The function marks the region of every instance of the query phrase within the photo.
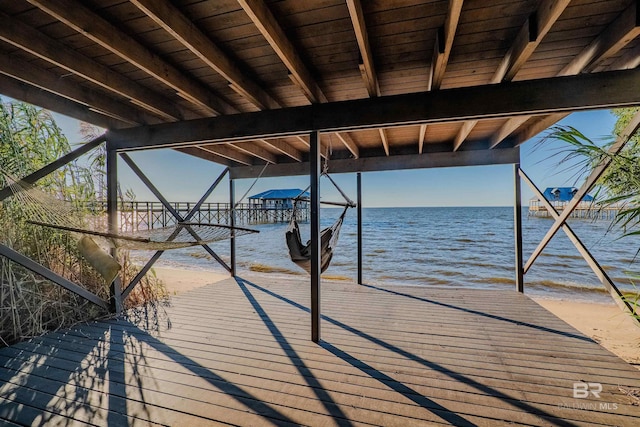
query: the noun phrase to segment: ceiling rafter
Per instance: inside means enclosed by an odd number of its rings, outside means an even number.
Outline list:
[[[285,155],[291,158],[296,161],[301,162],[303,161],[303,154],[298,150],[285,141],[276,137],[275,139],[261,139],[257,141],[261,143],[267,145]]]
[[[360,157],[360,153],[359,148],[350,135],[345,132],[340,133],[334,133],[338,139],[351,153],[356,159]]]
[[[490,83],[494,84],[504,81],[511,81],[530,57],[569,4],[571,0],[544,0],[533,14],[529,16],[519,31],[511,46],[503,58],[492,78]],[[477,121],[468,121],[463,124],[454,138],[453,150],[457,151],[477,124]]]
[[[365,24],[364,14],[360,0],[347,0],[347,4],[354,31],[358,45],[362,63],[360,64],[362,75],[370,97],[376,97],[381,96],[381,91],[379,85],[374,63],[373,56],[368,36],[366,22]],[[379,132],[386,155],[389,155],[389,145],[386,130],[380,128]],[[350,143],[345,138],[338,136],[344,145],[351,151],[355,158],[359,158],[359,150],[355,151],[352,147],[355,145],[351,139]]]
[[[361,66],[363,69],[363,77],[370,97],[376,97],[381,95],[381,93],[374,64],[372,51],[370,46],[362,5],[360,0],[348,0],[346,1],[362,60]]]
[[[434,55],[432,59],[429,79],[428,90],[435,90],[439,89],[443,80],[446,68],[453,44],[463,4],[463,0],[450,0],[448,4],[448,8],[444,26],[439,29],[436,35],[436,39],[434,49]]]
[[[195,147],[187,147],[177,148],[178,151],[203,159],[227,166],[236,166],[237,164],[224,157],[218,155],[206,150],[199,146]]]
[[[249,166],[253,164],[252,157],[240,151],[233,148],[229,145],[223,144],[213,144],[200,146],[198,147],[203,150],[224,158],[231,160],[237,163],[243,164]]]
[[[69,79],[63,79],[49,71],[9,54],[0,53],[0,73],[1,73],[35,87],[86,106],[90,106],[95,111],[114,118],[128,125],[161,123],[157,117],[144,113],[132,105],[120,102],[98,91],[84,87]]]
[[[250,155],[261,159],[268,163],[274,164],[277,163],[277,159],[276,155],[275,155],[264,148],[252,142],[235,142],[232,146],[238,150]]]
[[[213,115],[235,113],[237,110],[200,83],[188,77],[147,48],[133,39],[118,28],[90,10],[75,0],[27,0],[32,4],[101,46],[131,63],[164,84],[175,90],[177,95],[189,101]]]
[[[632,0],[631,4],[596,38],[587,46],[568,64],[559,72],[558,76],[569,76],[594,70],[598,63],[610,57],[615,54],[633,40],[640,34],[640,13],[639,6],[640,0]],[[503,125],[490,139],[490,148],[494,148],[513,133],[518,133],[518,129],[531,117],[529,116],[508,119]],[[554,114],[558,121],[566,115],[560,114]]]
[[[102,113],[96,111],[86,105],[81,104],[59,96],[0,73],[0,85],[3,95],[54,111],[64,111],[64,114],[79,120],[89,122],[105,128],[110,128],[117,129],[123,127],[124,123],[120,120],[115,119]]]
[[[242,96],[248,99],[252,104],[260,109],[270,109],[282,106],[257,84],[247,76],[243,72],[232,59],[227,56],[213,41],[200,30],[176,7],[166,0],[131,0],[131,2],[204,62],[227,80],[230,87]]]
[[[263,0],[238,0],[238,2],[271,46],[290,72],[290,77],[302,90],[309,101],[313,103],[327,102],[327,99],[297,52],[294,46],[288,38],[268,7]]]
[[[418,154],[422,154],[424,149],[424,144],[426,136],[427,128],[428,128],[426,124],[424,124],[420,126],[418,142]]]
[[[106,89],[129,99],[136,105],[158,116],[171,121],[195,117],[191,114],[175,106],[164,97],[119,74],[79,53],[59,42],[48,37],[39,31],[22,24],[15,18],[0,12],[0,39],[41,59],[47,61]]]

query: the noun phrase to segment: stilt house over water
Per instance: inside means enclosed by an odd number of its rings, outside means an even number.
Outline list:
[[[107,132],[22,179],[30,184],[95,148],[105,149],[109,224],[116,231],[119,167],[132,169],[166,207],[170,205],[128,152],[164,148],[226,166],[202,197],[202,202],[227,178],[230,206],[236,206],[235,181],[245,179],[307,175],[310,186],[310,275],[286,281],[236,270],[248,262],[236,255],[236,241],[242,232],[232,214],[228,225],[214,230],[229,239],[221,257],[198,236],[204,225],[184,223],[193,217],[167,208],[188,232],[181,235],[200,244],[232,277],[178,297],[167,310],[172,327],[156,333],[145,322],[118,316],[0,350],[0,425],[403,425],[507,426],[640,425],[640,407],[630,404],[631,390],[640,389],[640,372],[543,309],[525,295],[525,276],[557,232],[566,233],[617,304],[632,314],[635,310],[565,221],[610,163],[605,158],[559,213],[520,167],[522,144],[573,112],[640,105],[640,0],[28,0],[0,0],[0,93],[106,128]],[[363,226],[362,186],[368,172],[510,164],[513,168],[514,254],[513,290],[385,286],[368,283],[362,264],[365,239],[376,239],[376,231]],[[357,196],[357,283],[337,283],[321,276],[322,246],[320,196],[322,171],[353,175]],[[163,252],[158,250],[130,283],[113,282],[98,296],[4,244],[0,244],[0,255],[114,314]],[[548,231],[530,255],[523,252],[521,189],[522,181],[539,197],[551,217]],[[615,156],[640,127],[640,113],[636,114],[609,150]],[[423,242],[407,247],[407,257],[418,251]],[[434,191],[435,182],[426,182],[422,191]],[[11,195],[11,189],[0,189],[0,200]],[[178,160],[169,174],[181,174]],[[460,265],[461,276],[472,274]]]

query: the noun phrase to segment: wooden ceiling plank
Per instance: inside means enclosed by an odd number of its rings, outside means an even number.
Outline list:
[[[640,92],[628,89],[640,86],[640,69],[627,70],[511,82],[482,86],[457,88],[337,102],[215,117],[181,122],[144,126],[133,129],[113,131],[110,136],[115,148],[125,150],[179,145],[201,141],[225,141],[302,135],[313,131],[326,132],[339,132],[374,128],[451,122],[467,120],[496,119],[501,117],[535,115],[620,107],[640,104]]]
[[[172,121],[187,118],[193,118],[162,96],[146,88],[73,50],[61,43],[46,36],[42,33],[21,23],[16,19],[0,12],[0,39],[35,56],[62,68],[106,89],[129,99],[137,105],[158,116]]]
[[[640,0],[633,0],[629,6],[601,33],[568,64],[558,74],[558,76],[568,76],[575,75],[582,72],[588,72],[594,69],[599,62],[615,54],[640,34],[640,10],[638,9]],[[499,144],[507,137],[518,130],[518,126],[524,123],[520,118],[514,118],[506,121],[504,125],[491,137],[491,148],[495,147]]]
[[[241,95],[249,100],[252,104],[260,109],[267,109],[278,108],[282,106],[257,84],[244,74],[234,61],[230,58],[208,37],[200,30],[176,7],[166,0],[131,0],[131,2],[204,62],[222,76],[230,83],[230,87]]]
[[[129,104],[120,102],[104,94],[80,85],[69,79],[60,78],[58,75],[18,58],[14,55],[0,53],[0,73],[7,75],[28,84],[81,104],[86,105],[95,110],[130,125],[159,123],[160,121],[157,117],[143,113]]]
[[[581,72],[590,72],[601,61],[615,54],[640,34],[640,15],[639,6],[640,0],[633,0],[629,6],[591,43],[586,47],[565,67],[560,71],[559,76],[575,75]]]
[[[237,164],[226,158],[213,153],[209,151],[205,150],[201,147],[183,147],[177,149],[178,151],[206,160],[231,167]]]
[[[118,28],[110,23],[75,0],[27,0],[32,4],[98,44],[131,63],[164,84],[175,90],[176,94],[203,109],[213,115],[234,113],[238,111],[210,91],[210,90],[185,75],[147,48],[133,39]]]
[[[613,70],[632,69],[640,66],[640,42],[635,47],[627,52],[619,58],[613,63],[610,65],[609,69]]]
[[[354,158],[358,159],[360,155],[359,148],[352,138],[348,133],[344,132],[342,133],[335,133],[336,136],[345,147],[350,151]]]
[[[530,57],[541,42],[561,15],[570,2],[570,0],[544,0],[540,5],[535,13],[528,17],[524,24],[519,31],[510,48],[505,55],[501,63],[498,67],[490,82],[493,83],[499,83],[503,81],[511,81]],[[477,121],[468,121],[460,129],[454,140],[453,150],[457,151],[477,124]]]
[[[285,141],[281,139],[260,139],[259,141],[277,150],[283,154],[299,162],[303,161],[303,154],[298,150]]]
[[[432,61],[429,90],[435,90],[439,89],[443,80],[446,68],[451,51],[463,4],[463,0],[449,0],[448,8],[444,26],[438,30],[436,38],[434,53]]]
[[[251,157],[232,148],[228,145],[222,144],[217,144],[213,145],[206,145],[198,147],[203,150],[211,153],[225,158],[241,164],[249,166],[253,164]]]
[[[259,146],[251,142],[239,142],[231,144],[233,147],[252,156],[259,158],[263,160],[268,163],[274,164],[277,163],[277,158],[274,154]]]
[[[372,51],[370,46],[362,5],[360,0],[346,0],[359,49],[362,60],[363,75],[368,92],[370,97],[380,96],[381,94],[377,76],[374,64]]]
[[[128,124],[95,111],[87,106],[56,95],[52,93],[22,82],[0,73],[0,86],[2,89],[2,94],[18,100],[42,107],[43,108],[61,113],[78,120],[88,122],[104,128],[118,129]]]
[[[303,91],[308,100],[312,103],[326,102],[327,100],[322,91],[310,73],[291,42],[288,38],[268,7],[263,0],[238,0],[239,3],[285,65],[291,74],[291,77]]]

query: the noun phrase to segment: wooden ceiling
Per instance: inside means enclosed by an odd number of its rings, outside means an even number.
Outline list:
[[[506,82],[528,81],[636,68],[640,62],[640,9],[636,0],[292,0],[0,0],[0,93],[111,129],[181,122],[194,119],[287,109],[319,104],[390,97],[394,95],[439,92],[467,98],[466,92],[449,89],[498,86]],[[322,133],[323,154],[340,159],[418,155],[431,153],[514,148],[568,114],[568,107],[549,114],[521,114],[450,118],[385,127],[370,126]],[[187,153],[232,166],[303,162],[308,156],[308,136],[285,134],[258,138],[230,138],[175,148]],[[487,105],[493,102],[492,92],[485,92]]]

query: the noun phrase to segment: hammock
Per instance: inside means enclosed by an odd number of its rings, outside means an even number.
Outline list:
[[[298,222],[296,220],[296,207],[297,203],[294,203],[294,207],[289,225],[286,232],[286,242],[288,247],[291,260],[310,274],[311,274],[311,241],[308,241],[306,245],[302,243]],[[320,235],[321,243],[321,272],[323,272],[329,267],[333,253],[333,249],[337,244],[340,229],[347,211],[350,206],[345,206],[343,212],[334,224],[322,230]]]
[[[255,233],[260,231],[245,228],[216,224],[184,222],[178,222],[175,226],[129,232],[110,232],[106,215],[100,215],[89,212],[81,212],[70,203],[60,200],[29,184],[5,174],[6,178],[15,200],[19,202],[27,221],[36,225],[67,231],[74,233],[99,237],[104,239],[110,245],[116,248],[139,250],[167,250],[202,245],[246,234]]]
[[[299,196],[295,198],[290,221],[286,233],[286,242],[288,247],[291,260],[310,274],[311,274],[311,240],[307,241],[306,245],[302,243],[299,226],[297,220],[297,209],[299,201],[309,201],[309,199],[301,196],[311,187],[307,187]],[[326,171],[322,172],[322,176],[326,176],[346,201],[346,203],[324,202],[320,202],[327,204],[340,206],[344,206],[344,210],[333,225],[322,230],[320,234],[320,242],[321,257],[320,264],[322,273],[329,267],[333,254],[333,250],[337,244],[340,230],[344,220],[347,210],[356,205],[341,189]]]

